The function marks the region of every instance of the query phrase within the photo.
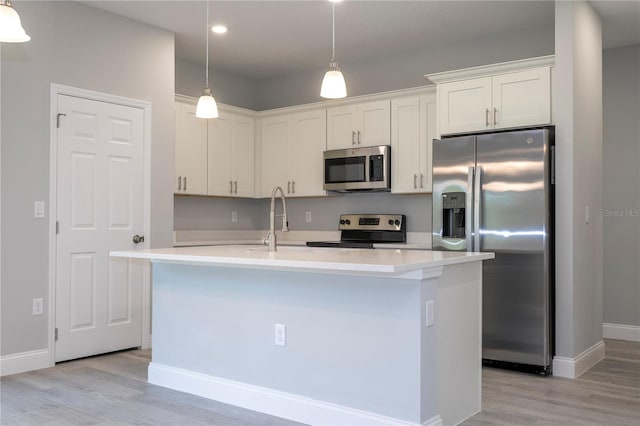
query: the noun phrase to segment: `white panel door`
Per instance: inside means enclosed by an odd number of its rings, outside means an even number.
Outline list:
[[[540,68],[518,72],[493,76],[493,109],[492,114],[495,128],[507,128],[546,124],[551,123],[551,101],[550,68]]]
[[[209,195],[226,196],[233,196],[232,165],[232,142],[233,116],[227,113],[221,112],[219,117],[215,119],[209,120],[207,133],[208,135],[208,175],[207,191]],[[206,120],[200,119],[206,126]]]
[[[440,135],[477,131],[493,128],[493,123],[491,114],[492,104],[492,82],[491,77],[486,77],[439,84],[437,90],[438,94]]]
[[[327,150],[344,149],[352,148],[356,146],[356,133],[358,125],[357,114],[358,110],[356,106],[341,106],[341,107],[327,108]]]
[[[323,187],[323,153],[326,148],[326,111],[322,109],[305,112],[295,115],[293,121],[293,138],[290,150],[293,154],[291,166],[294,170],[292,186],[292,196],[322,196],[327,194]]]
[[[364,103],[358,106],[359,124],[356,135],[356,142],[357,146],[367,146],[390,145],[391,137],[391,132],[390,128],[391,124],[390,101],[388,100],[377,101]]]
[[[391,137],[392,155],[392,193],[411,193],[419,191],[422,146],[421,133],[420,99],[418,95],[401,98],[393,99],[391,103],[392,109]]]
[[[289,169],[289,160],[290,156],[289,147],[291,136],[291,115],[285,115],[281,116],[269,117],[262,119],[261,126],[261,159],[262,163],[261,176],[261,193],[263,197],[271,197],[272,190],[276,186],[281,186],[284,191],[290,190],[291,172]]]
[[[233,171],[232,175],[234,180],[233,190],[235,196],[246,197],[254,197],[255,167],[255,149],[254,144],[255,136],[255,122],[253,118],[236,115],[234,119],[233,128],[233,148],[232,153]]]
[[[135,108],[63,95],[58,95],[58,112],[62,114],[58,131],[57,182],[57,220],[59,224],[59,232],[56,238],[56,327],[59,335],[55,348],[55,361],[61,361],[128,348],[142,346],[142,294],[143,264],[139,261],[108,257],[109,250],[134,249],[133,234],[142,234],[144,229],[143,110]]]

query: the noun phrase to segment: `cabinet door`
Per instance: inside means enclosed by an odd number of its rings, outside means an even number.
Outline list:
[[[551,123],[551,109],[550,68],[538,68],[519,72],[493,76],[493,104],[492,117],[495,128],[506,128],[546,124]]]
[[[221,111],[219,117],[215,119],[209,120],[208,127],[208,195],[229,196],[233,195],[232,174],[232,147],[233,115]]]
[[[412,193],[419,191],[419,185],[421,161],[421,150],[424,144],[421,138],[420,96],[412,96],[391,100],[391,134],[392,184],[392,193]]]
[[[357,107],[353,106],[342,106],[327,109],[327,150],[342,149],[350,148],[356,146],[357,114]]]
[[[492,102],[491,77],[487,77],[440,84],[437,89],[439,108],[439,116],[440,134],[447,134],[480,131],[492,128],[491,115]]]
[[[174,192],[180,194],[207,195],[207,120],[195,117],[195,106],[176,102],[175,107],[175,183]]]
[[[254,197],[254,172],[255,168],[254,155],[255,151],[254,146],[254,119],[250,117],[239,116],[237,115],[234,120],[232,144],[232,154],[233,172],[232,174],[234,195],[244,197]]]
[[[433,141],[437,136],[436,126],[437,120],[437,105],[435,96],[431,95],[420,96],[421,126],[421,137],[420,160],[421,164],[420,167],[419,186],[420,192],[427,193],[432,193],[432,185]]]
[[[269,117],[262,119],[261,128],[261,155],[262,159],[261,180],[261,193],[263,197],[270,197],[272,191],[275,186],[281,186],[286,194],[287,188],[287,180],[291,181],[289,169],[289,150],[291,135],[291,115],[283,115],[285,116]]]
[[[390,128],[391,122],[390,101],[387,100],[364,103],[358,105],[358,127],[356,130],[356,142],[357,146],[367,146],[390,145],[391,141],[391,132]]]
[[[293,119],[293,136],[290,151],[293,155],[291,164],[292,178],[291,196],[321,196],[327,194],[323,189],[323,153],[326,148],[326,110],[322,109],[296,114]]]

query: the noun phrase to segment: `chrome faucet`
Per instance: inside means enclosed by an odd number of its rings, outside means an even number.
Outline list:
[[[280,193],[280,197],[282,201],[283,210],[283,214],[277,216],[282,216],[282,232],[289,232],[287,218],[285,198],[284,192],[280,186],[275,186],[272,192],[270,210],[270,228],[268,236],[268,251],[273,252],[277,251],[277,240],[275,230],[275,200],[278,190]]]

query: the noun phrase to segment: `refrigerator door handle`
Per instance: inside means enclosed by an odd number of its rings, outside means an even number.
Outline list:
[[[473,219],[474,223],[473,227],[474,231],[474,251],[477,252],[481,251],[480,217],[481,205],[481,198],[482,180],[483,170],[482,166],[477,166],[475,171],[474,188],[474,208]]]
[[[474,183],[475,167],[471,166],[468,167],[467,186],[465,207],[465,235],[467,239],[467,251],[469,252],[473,251],[473,241],[474,241],[472,224],[473,220],[472,208],[473,202],[473,193]]]

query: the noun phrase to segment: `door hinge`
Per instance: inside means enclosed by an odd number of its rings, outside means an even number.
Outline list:
[[[66,114],[64,113],[58,113],[56,117],[56,127],[59,128],[60,126],[60,117],[62,116],[66,116]]]
[[[58,341],[58,329],[56,326],[54,333],[54,337],[55,341]]]

